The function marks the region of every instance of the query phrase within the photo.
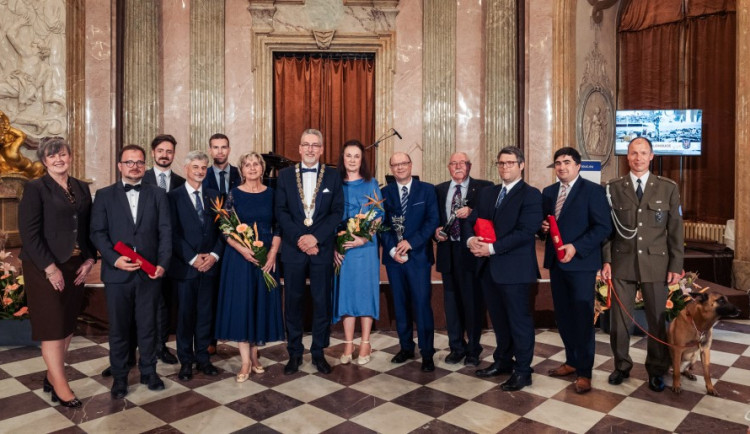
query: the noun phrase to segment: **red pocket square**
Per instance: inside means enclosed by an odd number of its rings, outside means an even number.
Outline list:
[[[549,215],[547,219],[549,223],[549,231],[553,245],[555,249],[557,254],[558,260],[562,260],[565,255],[565,250],[559,250],[559,248],[563,246],[563,243],[558,225],[557,224],[555,216]]]
[[[130,258],[132,262],[140,264],[141,269],[145,272],[150,276],[154,276],[156,272],[156,267],[128,246],[121,242],[117,242],[114,247],[114,250],[124,256]]]
[[[496,240],[496,236],[493,222],[487,219],[478,218],[474,226],[475,235],[483,238],[482,242],[490,243],[494,243]]]

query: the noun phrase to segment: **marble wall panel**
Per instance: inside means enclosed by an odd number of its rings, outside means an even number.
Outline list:
[[[250,151],[261,151],[262,144],[253,142],[253,116],[254,82],[252,68],[251,46],[252,42],[252,19],[247,10],[247,0],[226,0],[225,39],[225,132],[231,141],[232,153],[230,159],[230,164],[235,164],[241,154]]]

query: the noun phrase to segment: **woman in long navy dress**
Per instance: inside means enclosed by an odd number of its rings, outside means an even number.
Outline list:
[[[343,365],[353,361],[353,341],[356,319],[360,317],[361,341],[357,363],[362,366],[370,361],[371,348],[369,339],[373,321],[379,317],[379,283],[380,267],[378,253],[377,237],[373,235],[372,240],[356,236],[354,240],[342,244],[346,250],[345,256],[335,252],[335,262],[341,266],[339,275],[335,278],[333,312],[333,321],[337,322],[343,317],[345,340],[345,348],[340,360]],[[367,196],[372,198],[381,196],[377,181],[372,178],[364,157],[364,147],[359,141],[352,140],[345,143],[337,165],[344,182],[345,209],[344,222],[360,213],[367,213],[374,205],[366,205],[370,200]]]
[[[259,374],[265,372],[258,360],[258,346],[268,342],[284,340],[281,294],[278,288],[268,289],[265,284],[262,271],[270,272],[278,281],[276,270],[276,259],[281,241],[273,218],[273,190],[261,183],[266,164],[259,154],[252,152],[241,156],[238,164],[243,180],[242,184],[231,190],[227,200],[227,207],[233,207],[241,222],[253,227],[257,223],[258,237],[268,249],[267,262],[261,270],[251,250],[229,237],[223,258],[217,312],[216,335],[218,339],[237,341],[243,366],[235,379],[242,383],[248,379],[251,371]]]

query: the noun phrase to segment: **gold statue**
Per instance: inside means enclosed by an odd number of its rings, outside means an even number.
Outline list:
[[[31,179],[37,178],[41,176],[45,173],[45,168],[40,161],[32,161],[24,156],[20,151],[20,148],[23,144],[26,138],[26,134],[22,131],[11,126],[10,121],[6,114],[0,111],[0,175],[11,174],[11,173],[24,175]]]

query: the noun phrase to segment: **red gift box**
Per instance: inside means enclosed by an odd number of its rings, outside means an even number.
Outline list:
[[[557,254],[558,260],[562,260],[565,255],[565,251],[558,249],[563,246],[563,243],[558,225],[557,224],[556,219],[554,215],[548,215],[547,219],[549,224],[549,231],[553,245],[555,248]]]
[[[129,258],[130,258],[133,263],[138,263],[143,271],[147,273],[150,276],[154,276],[156,272],[156,267],[128,246],[121,242],[117,242],[114,247],[114,250],[120,254]]]
[[[488,243],[492,243],[496,242],[496,236],[493,223],[491,220],[480,218],[478,218],[474,226],[474,231],[476,236],[482,237],[482,242]]]

